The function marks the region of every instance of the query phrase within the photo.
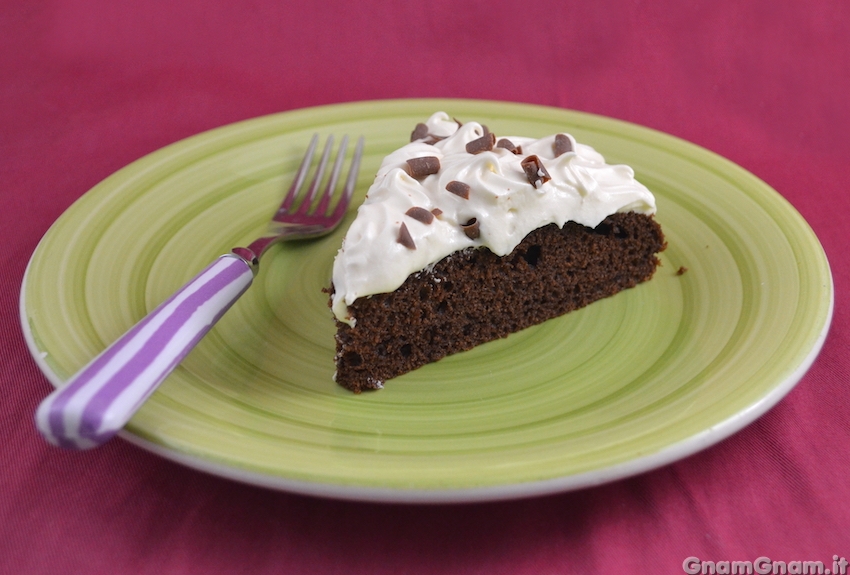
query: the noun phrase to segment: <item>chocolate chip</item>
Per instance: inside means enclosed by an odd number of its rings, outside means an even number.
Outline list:
[[[535,188],[539,188],[545,183],[552,179],[537,155],[530,155],[521,161],[521,165],[529,181]]]
[[[407,160],[408,172],[414,179],[421,179],[432,174],[436,174],[440,168],[440,163],[438,158],[434,156],[424,156]]]
[[[412,207],[404,213],[408,216],[425,224],[431,224],[434,218],[435,217],[433,213],[424,208],[418,207]]]
[[[443,212],[442,210],[438,208],[435,208],[431,210],[431,212],[435,217],[439,217]]]
[[[564,134],[557,134],[554,141],[553,148],[555,158],[565,153],[572,152],[573,150],[572,143],[568,136]]]
[[[508,138],[502,138],[497,141],[496,146],[498,148],[502,148],[506,149],[512,153],[516,155],[522,155],[522,150],[521,146],[517,146],[512,143]]]
[[[458,181],[453,180],[447,184],[446,189],[450,192],[464,199],[469,199],[470,186],[468,184]]]
[[[425,138],[428,134],[429,129],[427,125],[423,123],[418,123],[415,128],[411,134],[411,142]]]
[[[496,139],[495,134],[491,133],[485,129],[485,133],[480,137],[467,143],[466,148],[467,153],[476,154],[492,150],[494,147]]]
[[[400,227],[398,232],[397,241],[405,247],[412,250],[416,249],[415,243],[405,223],[402,223]]]
[[[461,227],[465,234],[471,239],[477,239],[480,235],[480,225],[476,218],[471,218],[466,224],[462,224]]]

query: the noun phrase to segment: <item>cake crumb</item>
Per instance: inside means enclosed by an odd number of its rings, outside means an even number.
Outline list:
[[[681,276],[682,275],[688,271],[688,268],[684,266],[680,266],[677,271],[676,274],[677,276]]]

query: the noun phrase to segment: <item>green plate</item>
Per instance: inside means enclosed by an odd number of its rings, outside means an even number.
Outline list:
[[[407,141],[413,125],[440,109],[462,120],[484,121],[496,134],[539,136],[565,130],[597,148],[610,162],[627,163],[657,196],[658,216],[670,244],[652,281],[579,311],[444,360],[388,382],[383,391],[353,395],[333,383],[334,327],[324,292],[345,227],[321,241],[283,245],[270,252],[254,285],[139,411],[122,434],[125,439],[183,464],[241,481],[302,493],[363,500],[430,502],[490,500],[564,491],[632,475],[682,458],[729,436],[768,410],[798,382],[821,349],[831,318],[834,287],[825,255],[810,227],[781,196],[747,171],[712,153],[671,136],[616,120],[554,108],[473,100],[394,100],[335,105],[276,114],[230,125],[178,142],[132,163],[87,192],[50,228],[30,261],[21,294],[21,319],[33,356],[54,386],[62,382],[213,259],[259,234],[279,202],[312,133],[365,135],[367,148],[357,190],[361,200],[383,156]]]

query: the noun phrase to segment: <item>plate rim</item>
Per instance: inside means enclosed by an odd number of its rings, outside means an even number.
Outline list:
[[[22,279],[19,304],[21,326],[28,351],[39,369],[53,387],[59,387],[63,382],[45,360],[35,341],[26,311],[26,288],[31,268],[45,239],[57,223],[72,206],[81,200],[94,188],[131,165],[151,155],[164,153],[171,147],[186,141],[236,126],[266,121],[274,117],[330,109],[343,111],[347,108],[388,102],[411,105],[493,104],[525,109],[554,110],[571,115],[609,122],[657,134],[673,141],[679,141],[696,151],[708,154],[758,181],[788,207],[809,230],[822,255],[828,281],[829,299],[823,325],[807,354],[786,378],[778,382],[755,402],[714,425],[652,453],[601,468],[553,478],[484,486],[441,488],[403,488],[303,480],[284,477],[229,465],[161,445],[122,429],[117,436],[128,442],[165,459],[199,471],[251,485],[305,495],[347,500],[389,503],[464,503],[503,500],[549,495],[598,485],[648,472],[687,457],[718,443],[739,431],[766,413],[791,391],[810,369],[825,344],[832,322],[835,300],[834,280],[825,250],[808,222],[787,199],[753,173],[719,154],[692,142],[653,128],[620,119],[572,109],[518,102],[464,98],[401,98],[356,101],[293,109],[245,119],[206,130],[168,144],[140,157],[105,177],[75,200],[46,230],[30,256]]]

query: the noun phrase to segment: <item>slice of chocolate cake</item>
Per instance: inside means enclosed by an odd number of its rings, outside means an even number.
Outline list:
[[[654,217],[655,199],[627,166],[606,164],[602,156],[565,133],[538,139],[520,137],[498,138],[483,125],[473,122],[461,124],[440,111],[414,129],[411,142],[386,157],[335,258],[330,303],[337,325],[336,382],[354,392],[381,388],[387,380],[454,353],[468,349],[582,307],[651,278],[659,262],[656,255],[666,247],[663,234]]]

